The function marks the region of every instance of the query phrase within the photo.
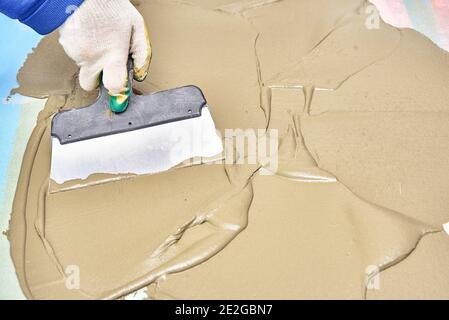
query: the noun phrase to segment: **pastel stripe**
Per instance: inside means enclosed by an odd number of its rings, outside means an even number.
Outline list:
[[[14,121],[15,129],[13,133],[13,140],[12,147],[9,154],[8,169],[2,184],[3,190],[3,201],[0,202],[0,215],[0,230],[6,230],[8,226],[9,217],[6,213],[10,213],[12,206],[12,202],[14,195],[20,170],[21,162],[28,140],[35,125],[38,114],[44,107],[46,100],[33,99],[20,99],[14,107],[16,109],[20,111]]]
[[[28,101],[20,104],[20,109],[18,103],[14,107],[20,111],[18,118],[15,122],[17,123],[16,130],[14,134],[14,141],[12,150],[10,154],[5,156],[10,160],[8,167],[8,172],[4,184],[4,192],[3,201],[0,202],[0,231],[7,230],[9,223],[11,209],[21,165],[21,161],[30,135],[34,127],[38,113],[44,106],[46,100],[33,100],[29,99]],[[9,243],[6,237],[0,237],[0,284],[0,299],[23,299],[25,298],[15,276],[14,267],[9,256]]]
[[[384,21],[390,24],[400,28],[411,28],[412,26],[410,18],[407,9],[402,0],[371,0],[371,2],[375,4],[380,11]]]
[[[441,40],[440,35],[437,30],[437,22],[436,22],[431,0],[421,1],[423,0],[403,0],[404,3],[407,9],[412,22],[413,28],[417,30],[432,40],[437,44],[441,44]]]
[[[432,4],[433,10],[437,24],[438,33],[440,34],[441,46],[445,49],[449,51],[449,0],[432,0]]]
[[[10,19],[0,14],[0,30],[9,30],[2,34],[2,43],[4,43],[1,53],[1,59],[8,62],[0,64],[0,161],[0,202],[3,203],[3,198],[5,186],[5,181],[8,174],[9,166],[17,129],[21,106],[12,101],[5,101],[11,89],[16,86],[16,77],[17,71],[20,67],[33,46],[42,38],[29,28],[22,25],[18,22]],[[0,214],[5,214],[1,211]]]

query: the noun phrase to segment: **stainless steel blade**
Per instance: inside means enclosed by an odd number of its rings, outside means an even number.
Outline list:
[[[120,174],[152,174],[168,170],[188,159],[196,157],[214,157],[223,151],[222,141],[216,131],[214,123],[208,107],[203,107],[200,117],[167,123],[151,127],[92,138],[71,143],[62,144],[58,138],[53,135],[52,140],[51,179],[60,184],[70,180],[87,178],[94,173]]]

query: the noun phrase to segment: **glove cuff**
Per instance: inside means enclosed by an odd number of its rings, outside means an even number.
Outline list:
[[[82,3],[85,0],[45,0],[39,8],[26,18],[21,20],[20,21],[33,29],[40,34],[43,35],[47,34],[55,30],[65,22],[67,18],[71,16]]]

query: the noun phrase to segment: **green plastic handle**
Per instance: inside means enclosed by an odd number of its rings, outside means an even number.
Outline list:
[[[110,110],[115,113],[122,113],[126,111],[129,105],[129,99],[132,93],[133,69],[133,62],[130,56],[128,60],[127,67],[128,73],[128,77],[126,81],[126,87],[124,91],[117,95],[110,95]],[[100,84],[103,86],[103,83]]]

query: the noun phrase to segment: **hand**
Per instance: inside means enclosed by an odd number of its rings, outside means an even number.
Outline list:
[[[102,72],[102,80],[111,97],[111,110],[115,112],[122,112],[127,109],[130,90],[128,82],[127,63],[130,52],[134,62],[134,78],[138,81],[143,81],[147,74],[151,60],[151,47],[146,26],[143,18],[129,0],[85,0],[72,16],[68,19],[60,29],[60,42],[66,52],[77,64],[80,68],[79,80],[82,88],[87,91],[94,90],[99,84],[100,75]]]

